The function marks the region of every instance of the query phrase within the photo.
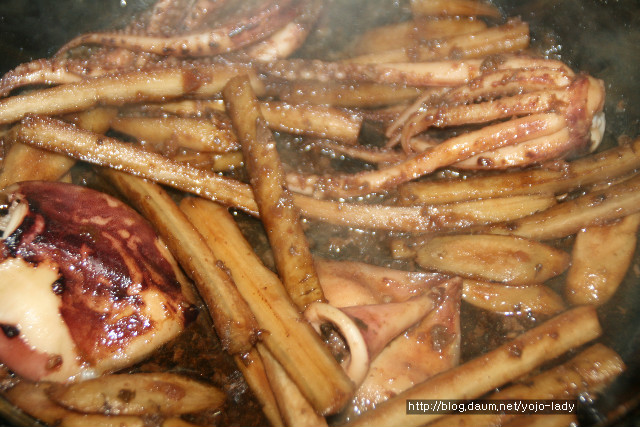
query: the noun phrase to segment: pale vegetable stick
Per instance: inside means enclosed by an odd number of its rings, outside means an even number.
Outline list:
[[[316,413],[283,368],[264,345],[258,343],[258,350],[263,359],[267,374],[276,395],[280,410],[283,415],[287,426],[296,427],[320,427],[327,426],[326,419]]]
[[[71,413],[63,418],[56,426],[59,427],[85,427],[89,426],[94,427],[147,427],[149,424],[148,420],[141,416],[125,415],[110,415],[88,414]],[[177,417],[172,417],[163,420],[156,426],[161,427],[196,427],[200,424],[194,424]]]
[[[17,182],[29,180],[43,180],[52,181],[60,179],[75,165],[75,161],[67,156],[27,146],[17,142],[12,144],[3,161],[0,177],[0,189],[5,188],[9,185]],[[116,114],[115,110],[104,108],[98,108],[73,115],[70,119],[79,127],[99,134],[108,131],[110,119]]]
[[[402,161],[406,159],[407,155],[399,151],[359,144],[349,145],[327,140],[319,139],[313,142],[313,147],[334,152],[337,155],[343,155],[369,163],[390,164]]]
[[[363,120],[360,114],[355,113],[332,107],[309,104],[313,100],[305,99],[303,103],[287,103],[275,101],[266,101],[260,102],[261,111],[271,129],[299,135],[306,135],[321,138],[326,138],[349,144],[353,144],[357,140]],[[145,105],[142,110],[154,113],[168,113],[183,116],[201,116],[214,112],[225,112],[223,100],[185,100],[181,101]],[[416,88],[414,96],[418,96]]]
[[[493,55],[512,53],[526,49],[529,45],[530,41],[528,24],[518,20],[512,20],[501,26],[497,26],[473,33],[457,35],[437,40],[437,42],[368,54],[350,58],[346,61],[358,63],[392,63],[416,61],[430,61],[448,59],[463,59],[482,58]]]
[[[538,240],[547,240],[565,237],[576,233],[582,228],[601,225],[640,211],[640,174],[632,178],[600,191],[596,191],[556,205],[544,211],[508,223],[491,226],[488,232],[496,234],[510,234]]]
[[[228,269],[238,289],[251,308],[261,329],[265,331],[260,338],[319,414],[324,415],[340,410],[352,396],[354,386],[320,339],[313,328],[306,322],[293,304],[277,276],[264,266],[242,234],[229,212],[223,206],[198,198],[185,198],[179,205],[204,237],[214,254]]]
[[[210,313],[223,348],[231,354],[240,354],[248,352],[257,340],[258,326],[254,317],[246,303],[241,297],[228,273],[209,249],[206,242],[166,192],[158,185],[133,176],[105,168],[102,172],[110,181],[154,226],[176,259],[194,282]]]
[[[416,16],[484,16],[498,18],[502,15],[494,5],[478,0],[411,0],[411,11]]]
[[[229,79],[240,73],[251,75],[254,89],[259,92],[263,92],[263,87],[252,70],[247,67],[239,65],[231,66],[215,64],[202,66],[191,66],[180,68],[167,68],[110,75],[84,80],[76,83],[64,84],[54,87],[35,91],[0,100],[0,124],[8,124],[19,120],[29,114],[43,114],[52,115],[82,111],[97,105],[120,105],[126,102],[139,102],[169,99],[185,95],[200,96],[210,96],[219,92]]]
[[[464,200],[512,195],[535,194],[560,194],[573,189],[627,174],[640,167],[640,137],[631,144],[617,147],[563,164],[560,169],[541,168],[523,171],[502,173],[494,176],[472,177],[462,180],[446,180],[404,184],[400,188],[400,193],[408,204],[430,204],[449,203]]]
[[[498,198],[432,206],[399,206],[368,204],[321,200],[294,194],[294,201],[306,218],[318,220],[338,225],[345,225],[362,229],[375,229],[401,231],[410,233],[443,231],[513,220],[547,209],[555,204],[555,199],[551,196],[522,196]]]
[[[179,116],[200,116],[214,112],[225,112],[224,101],[221,99],[184,99],[180,100],[155,103],[144,104],[140,106],[141,110],[153,114],[163,113],[168,114],[173,114]]]
[[[75,163],[75,160],[63,154],[52,153],[52,152],[15,142],[11,146],[3,162],[2,170],[0,173],[0,189],[3,189],[17,182],[29,180],[41,180],[54,181],[59,179],[67,173]]]
[[[287,291],[295,304],[303,312],[310,303],[325,300],[315,269],[308,242],[303,230],[299,212],[294,204],[292,195],[286,187],[285,174],[276,147],[276,143],[261,114],[259,105],[247,77],[240,76],[231,80],[224,88],[223,95],[227,109],[235,128],[242,146],[243,155],[255,199],[258,205],[261,221],[264,226],[273,252],[278,273]]]
[[[503,424],[503,427],[568,427],[577,425],[577,418],[575,414],[544,414],[542,415],[532,415],[514,418],[514,419],[506,424]]]
[[[206,409],[217,409],[223,405],[227,395],[224,392],[213,386],[179,375],[166,372],[151,373],[121,374],[106,375],[77,383],[55,385],[49,391],[49,397],[58,404],[68,409],[89,414],[122,415],[139,415],[152,414],[175,415],[200,412]]]
[[[58,120],[45,117],[29,116],[15,129],[15,137],[21,142],[34,146],[66,154],[77,159],[123,171],[189,192],[201,195],[244,210],[249,213],[256,215],[258,209],[249,186],[234,180],[221,177],[214,173],[190,167],[155,153],[147,152],[136,147],[105,136],[81,130]]]
[[[262,410],[272,427],[284,427],[285,425],[279,410],[277,401],[268,378],[262,358],[257,348],[259,344],[244,355],[235,355],[234,360],[257,400],[261,403]]]
[[[43,382],[36,383],[25,381],[21,381],[3,393],[7,400],[27,414],[49,425],[55,425],[60,422],[63,418],[74,413],[55,403],[49,399],[48,394],[49,389],[53,386],[53,383]]]
[[[502,390],[488,395],[487,400],[500,400],[577,399],[578,395],[585,392],[594,392],[613,381],[625,368],[625,364],[617,353],[602,344],[596,344],[584,350],[568,361],[534,376],[526,378],[523,382],[517,383]],[[429,427],[501,426],[511,420],[522,420],[518,415],[510,414],[466,414],[449,415],[432,423]]]
[[[363,120],[361,115],[326,106],[303,104],[294,105],[282,102],[271,101],[259,103],[261,113],[270,128],[279,131],[322,138],[326,138],[352,145],[357,142]]]
[[[188,153],[179,153],[170,157],[172,160],[192,166],[196,168],[218,172],[229,171],[243,166],[243,160],[242,153],[238,151],[239,152],[223,153],[225,154],[194,152]]]
[[[415,99],[422,93],[420,89],[402,84],[382,84],[365,82],[355,83],[343,83],[330,81],[326,82],[308,81],[295,81],[281,86],[277,92],[278,96],[286,102],[297,104],[309,103],[313,104],[328,105],[335,107],[349,107],[372,108],[398,104]]]
[[[343,82],[358,82],[407,85],[413,87],[442,86],[456,86],[465,83],[481,74],[482,60],[475,59],[460,61],[440,61],[420,63],[406,63],[369,64],[345,63],[294,60],[282,60],[255,64],[259,71],[273,78],[292,80],[318,80],[322,82],[338,81]],[[502,63],[501,68],[505,67],[510,68],[514,63]]]
[[[352,427],[358,426],[415,427],[425,424],[442,416],[437,414],[406,415],[407,399],[474,399],[525,374],[537,366],[598,337],[602,332],[595,309],[587,305],[569,310],[522,334],[515,339],[495,349],[464,364],[440,374],[380,404],[375,411],[366,412],[346,425]]]
[[[117,116],[118,112],[117,108],[103,107],[99,107],[77,113],[68,115],[64,118],[73,123],[80,128],[97,133],[106,133],[109,129],[111,121]]]
[[[569,269],[565,287],[565,294],[568,301],[574,305],[589,304],[601,305],[608,301],[618,288],[625,276],[632,261],[636,246],[638,229],[640,225],[640,214],[636,213],[628,216],[615,223],[608,225],[589,227],[578,232],[572,251],[572,263]]]
[[[240,146],[230,125],[220,120],[173,117],[117,117],[110,123],[113,130],[135,137],[139,141],[152,144],[163,144],[169,146],[184,148],[199,151],[223,153],[238,150]]]
[[[463,291],[462,296],[463,300],[477,307],[494,312],[506,314],[524,314],[529,313],[551,315],[557,314],[565,309],[565,305],[561,297],[547,286],[541,284],[537,284],[521,287],[506,286],[502,284],[464,279],[463,284]]]
[[[515,286],[524,286],[543,282],[561,273],[569,267],[570,255],[559,249],[532,240],[511,236],[503,236],[475,234],[466,235],[439,236],[428,240],[416,253],[416,262],[423,268],[461,276],[473,279],[501,282]]]
[[[398,49],[415,47],[419,43],[438,38],[447,37],[475,32],[486,29],[487,25],[483,20],[466,17],[460,17],[452,18],[444,17],[440,19],[416,19],[409,21],[377,27],[369,30],[359,37],[353,48],[353,54],[360,55]]]

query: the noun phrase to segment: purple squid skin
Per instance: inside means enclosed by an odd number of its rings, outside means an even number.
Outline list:
[[[151,225],[134,210],[113,197],[85,187],[57,182],[30,181],[17,184],[10,189],[9,201],[27,201],[28,212],[19,226],[4,242],[3,257],[20,257],[33,265],[46,261],[56,263],[62,277],[53,285],[53,292],[61,297],[60,313],[84,361],[93,364],[127,346],[132,340],[147,334],[152,334],[157,326],[153,318],[143,313],[145,302],[141,293],[147,291],[163,294],[162,308],[166,316],[179,319],[184,324],[192,318],[192,308],[183,295],[173,267],[159,247],[157,236]]]

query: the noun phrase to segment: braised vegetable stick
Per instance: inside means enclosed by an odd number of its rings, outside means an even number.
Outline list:
[[[230,80],[223,91],[226,106],[241,144],[246,168],[250,178],[250,182],[260,213],[260,218],[265,228],[274,256],[278,272],[287,291],[296,305],[302,312],[311,303],[325,300],[313,263],[308,242],[301,225],[299,212],[294,204],[292,195],[286,187],[285,174],[276,147],[276,142],[260,111],[260,107],[251,88],[248,77],[237,77]]]
[[[262,410],[272,427],[284,427],[285,425],[278,406],[278,402],[268,378],[262,356],[259,352],[258,348],[261,344],[258,344],[244,355],[235,355],[234,360],[238,368],[259,402],[262,406]]]
[[[541,415],[528,415],[515,418],[506,424],[501,427],[569,427],[577,425],[577,418],[575,414],[545,414]]]
[[[269,127],[274,130],[296,134],[330,139],[351,145],[356,144],[362,125],[363,119],[360,114],[354,113],[323,105],[312,105],[307,102],[295,105],[283,102],[270,101],[260,103],[260,110]]]
[[[256,216],[258,209],[249,185],[177,162],[155,153],[144,151],[135,146],[102,135],[80,130],[60,120],[37,116],[28,116],[14,131],[13,136],[21,142],[34,146],[58,152],[96,165],[107,166],[183,190],[216,200],[227,205],[239,208]]]
[[[416,253],[416,262],[424,269],[458,275],[472,279],[499,282],[516,286],[523,286],[542,283],[566,270],[570,262],[569,254],[561,250],[539,242],[514,236],[504,236],[483,234],[438,236],[428,240]]]
[[[463,289],[462,296],[463,300],[475,306],[486,310],[510,315],[528,313],[550,315],[558,314],[566,308],[561,296],[544,284],[537,284],[519,287],[509,286],[499,283],[474,281],[466,278],[463,282]]]
[[[421,93],[421,89],[400,84],[382,84],[362,82],[358,83],[321,82],[313,81],[296,81],[281,85],[275,91],[280,98],[290,103],[298,104],[329,105],[335,107],[348,107],[371,108],[398,104],[416,99]]]
[[[149,424],[145,421],[145,416],[88,414],[70,410],[58,404],[49,398],[49,394],[57,385],[53,383],[44,382],[34,383],[26,381],[21,381],[5,392],[6,397],[15,405],[27,414],[49,425],[72,427],[83,427],[87,426],[100,427],[124,426],[129,427],[144,427]],[[194,427],[194,424],[187,422],[176,416],[167,416],[162,423],[162,427]],[[24,419],[22,425],[33,425],[33,419]]]
[[[517,52],[530,47],[529,27],[527,23],[514,19],[501,26],[492,27],[473,33],[462,34],[440,39],[435,43],[427,43],[404,48],[385,51],[349,58],[347,62],[368,63],[392,63],[416,61],[432,61],[446,59],[461,59],[480,58],[495,55]]]
[[[312,105],[310,99],[306,98],[299,103],[272,101],[260,101],[261,112],[271,129],[298,135],[326,138],[346,144],[355,144],[358,138],[364,117],[360,114],[325,105]],[[174,114],[180,116],[203,116],[212,112],[225,112],[223,100],[190,100],[186,100],[143,105],[142,110],[153,114]],[[414,97],[419,93],[415,88]]]
[[[14,183],[27,180],[44,180],[53,181],[59,179],[68,172],[75,163],[73,159],[67,156],[28,146],[15,141],[10,147],[4,158],[0,175],[0,190]],[[103,133],[107,131],[112,118],[116,113],[115,109],[97,108],[73,115],[70,119],[75,122],[77,127],[98,133]]]
[[[67,173],[75,163],[75,160],[63,154],[52,153],[52,152],[16,142],[12,144],[3,161],[2,171],[0,173],[0,189],[3,189],[14,183],[26,180],[44,180],[53,181],[57,180]]]
[[[48,396],[48,392],[54,383],[46,382],[39,382],[35,383],[28,381],[22,381],[7,390],[4,395],[7,400],[27,414],[49,425],[56,425],[60,420],[69,415],[73,414],[73,412],[53,402]]]
[[[366,412],[346,425],[352,427],[376,426],[399,427],[415,427],[423,425],[442,416],[438,414],[425,414],[407,415],[406,411],[408,399],[475,399],[497,387],[519,378],[541,364],[600,336],[602,332],[595,308],[588,306],[583,306],[566,311],[491,351],[423,382],[377,406],[375,411]]]
[[[572,264],[568,272],[565,290],[565,294],[569,302],[574,305],[589,304],[601,305],[608,301],[618,288],[625,276],[633,258],[637,242],[637,234],[640,223],[640,214],[636,213],[623,218],[619,221],[608,225],[589,227],[578,232],[572,251]]]
[[[640,173],[632,178],[611,186],[604,190],[596,191],[556,205],[544,211],[511,222],[490,226],[488,232],[495,234],[510,234],[537,240],[549,240],[565,237],[576,233],[585,227],[602,225],[623,217],[640,211]]]
[[[148,421],[145,416],[135,416],[123,415],[115,416],[92,414],[81,414],[73,412],[61,420],[57,427],[84,427],[88,426],[97,427],[148,427]],[[178,417],[171,417],[163,420],[159,427],[196,427],[199,425],[188,422]]]
[[[179,206],[204,237],[216,257],[223,262],[230,273],[238,289],[254,314],[261,330],[265,331],[261,336],[261,340],[295,383],[317,412],[324,415],[334,412],[344,407],[353,394],[353,385],[314,330],[304,319],[286,292],[281,282],[275,274],[264,266],[242,234],[234,220],[224,207],[200,198],[185,198]]]
[[[542,168],[513,172],[507,172],[492,176],[481,176],[458,180],[439,180],[407,183],[399,187],[400,193],[406,204],[441,204],[473,199],[530,194],[560,194],[575,189],[629,174],[640,167],[640,139],[636,139],[633,143],[616,147],[563,164],[559,169]]]
[[[320,200],[298,194],[293,194],[295,203],[307,218],[338,225],[343,225],[365,229],[389,230],[413,233],[445,232],[451,230],[505,221],[511,221],[547,209],[555,204],[555,198],[543,195],[507,197],[431,206],[401,206],[355,203],[325,200]]]
[[[212,408],[220,408],[225,402],[226,394],[221,390],[211,385],[200,382],[184,376],[167,372],[151,373],[118,374],[106,375],[96,378],[69,384],[56,384],[49,391],[48,396],[55,402],[68,409],[85,413],[92,413],[108,415],[143,415],[148,414],[179,415],[189,413],[195,413]],[[128,394],[128,398],[122,398],[124,389]]]
[[[484,21],[471,17],[461,17],[444,17],[436,20],[419,18],[394,24],[377,27],[367,31],[359,37],[352,51],[356,55],[361,55],[398,49],[415,47],[418,43],[440,38],[471,33],[486,29],[487,25]]]
[[[258,208],[249,185],[211,173],[139,148],[105,136],[83,131],[56,119],[34,116],[24,118],[22,125],[13,131],[14,137],[20,142],[60,153],[98,165],[106,166],[138,176],[238,208],[257,217]],[[517,199],[508,199],[507,203],[517,201],[507,211],[494,209],[490,206],[497,201],[487,200],[469,204],[434,207],[432,216],[422,207],[367,205],[313,199],[299,194],[293,194],[294,201],[303,215],[309,218],[324,220],[334,224],[369,228],[411,232],[434,231],[459,226],[479,225],[498,220],[512,220],[519,216],[534,212],[553,203],[549,197],[521,199],[522,205],[518,205]],[[448,221],[434,220],[438,213],[444,215]]]
[[[414,16],[484,16],[498,18],[501,16],[500,11],[490,3],[479,0],[411,0],[411,10]]]
[[[238,150],[240,146],[229,124],[221,120],[203,120],[192,118],[170,117],[118,117],[111,121],[111,128],[117,131],[134,137],[138,140],[149,144],[166,145],[170,147],[185,148],[197,151],[223,153]]]
[[[258,326],[251,311],[238,292],[226,270],[210,250],[202,237],[181,211],[171,198],[160,186],[131,175],[109,169],[103,169],[102,173],[154,226],[185,271],[191,277],[208,308],[218,335],[224,348],[231,354],[242,354],[248,352],[257,340]]]
[[[296,427],[312,426],[317,427],[327,426],[327,422],[325,418],[316,413],[286,372],[265,346],[259,343],[258,348],[266,369],[268,377],[276,394],[280,409],[287,426]]]
[[[602,344],[594,344],[581,352],[568,361],[534,376],[527,378],[521,383],[516,383],[498,392],[493,393],[487,396],[487,400],[544,399],[576,399],[581,393],[594,392],[610,383],[625,370],[625,364],[617,353]],[[513,419],[518,415],[508,414],[457,414],[444,417],[428,425],[432,427],[494,426],[500,426]]]
[[[240,73],[252,75],[252,82],[256,91],[262,91],[263,87],[249,68],[239,65],[230,66],[217,64],[205,66],[196,65],[182,68],[164,68],[105,76],[34,91],[0,100],[0,124],[8,124],[18,121],[28,114],[37,114],[54,115],[82,111],[98,105],[120,105],[125,102],[157,101],[186,95],[201,96],[211,96],[219,92],[229,79]]]

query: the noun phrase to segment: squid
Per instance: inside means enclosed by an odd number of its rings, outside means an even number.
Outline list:
[[[345,340],[345,350],[336,352],[345,371],[357,386],[352,403],[345,416],[364,411],[437,373],[455,366],[459,360],[460,331],[459,326],[459,312],[461,296],[461,280],[434,273],[401,271],[359,262],[318,260],[314,263],[327,301],[313,303],[305,311],[304,316],[321,334],[334,327]]]
[[[149,224],[135,211],[113,197],[85,187],[57,182],[25,181],[6,189],[10,206],[1,222],[3,231],[0,270],[0,362],[24,378],[36,381],[41,380],[65,382],[86,379],[122,369],[143,359],[161,345],[176,337],[197,314],[193,304],[183,291],[185,284],[175,261]]]
[[[292,191],[321,198],[330,197],[351,197],[389,190],[400,184],[422,177],[444,167],[461,165],[465,169],[492,169],[531,165],[572,155],[578,155],[596,149],[603,137],[605,122],[603,111],[605,89],[601,80],[585,75],[579,75],[572,78],[567,86],[520,94],[495,101],[483,102],[479,109],[473,102],[473,98],[449,104],[445,103],[438,107],[438,94],[428,101],[426,107],[411,107],[414,112],[400,117],[407,120],[399,129],[401,139],[408,148],[413,136],[432,127],[455,125],[482,124],[486,126],[459,134],[436,144],[427,144],[424,150],[413,153],[404,160],[378,170],[339,175],[306,175],[295,173],[289,174],[287,182]],[[454,99],[464,92],[479,95],[473,78],[464,91],[457,89]],[[553,79],[563,83],[563,68],[553,71]],[[507,69],[498,69],[500,75],[509,76]],[[533,69],[539,69],[535,61],[530,64]],[[526,62],[521,64],[526,68]]]
[[[67,43],[51,58],[42,58],[20,65],[7,73],[0,79],[0,96],[6,96],[16,89],[26,86],[75,83],[84,79],[118,73],[174,67],[184,67],[194,63],[209,63],[226,55],[230,59],[246,61],[251,59],[270,60],[285,58],[295,51],[306,39],[321,10],[322,0],[278,1],[257,0],[238,7],[234,1],[188,0],[174,1],[160,0],[148,11],[119,31],[82,34]],[[92,47],[83,50],[77,47]]]

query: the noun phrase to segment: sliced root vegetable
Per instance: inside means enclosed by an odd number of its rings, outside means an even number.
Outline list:
[[[469,278],[507,283],[516,286],[520,286],[541,283],[563,272],[569,265],[570,257],[566,252],[532,240],[509,236],[503,236],[499,237],[491,235],[458,235],[435,237],[427,241],[417,252],[416,261],[422,268],[458,275]]]
[[[520,377],[545,362],[554,359],[569,350],[580,346],[600,336],[602,332],[595,308],[587,306],[582,306],[562,313],[493,350],[454,368],[441,373],[393,397],[377,406],[375,411],[368,411],[346,424],[350,427],[363,426],[414,427],[421,426],[442,416],[443,414],[428,413],[407,415],[407,399],[475,399],[496,388]]]
[[[501,14],[497,7],[487,2],[476,0],[411,0],[411,11],[416,16],[485,16],[495,18],[499,18]]]
[[[270,382],[283,418],[287,426],[294,427],[292,426],[326,427],[327,423],[326,419],[315,411],[306,398],[302,394],[299,389],[276,359],[263,344],[258,344],[257,348],[262,359],[266,372],[268,378]]]
[[[238,289],[251,308],[261,329],[266,332],[260,337],[265,345],[282,366],[317,412],[323,414],[334,413],[343,407],[352,394],[353,385],[312,327],[305,321],[291,300],[278,277],[263,265],[260,260],[244,237],[230,213],[220,205],[196,198],[184,198],[180,207],[205,238],[210,248],[228,269]]]
[[[582,351],[571,359],[551,369],[525,379],[488,396],[488,400],[537,399],[575,399],[582,393],[593,393],[611,382],[621,373],[625,370],[625,365],[620,356],[613,350],[601,344],[595,344]],[[507,424],[514,427],[527,424],[515,423],[516,420],[524,421],[515,414],[487,414],[467,413],[447,416],[433,423],[430,427],[500,426],[513,420],[514,424]],[[553,413],[542,416],[553,418]],[[553,427],[560,424],[548,424]]]
[[[399,206],[355,203],[316,199],[294,193],[294,202],[306,218],[335,224],[367,229],[391,230],[412,233],[445,231],[505,221],[511,221],[547,209],[555,204],[555,197],[540,195],[497,198],[431,206]]]
[[[594,226],[603,225],[639,211],[640,207],[640,175],[634,175],[633,177],[599,191],[594,191],[565,202],[556,205],[544,211],[513,221],[489,227],[489,232],[496,234],[510,234],[538,240],[549,240],[565,237],[576,233],[583,228]]]
[[[549,315],[557,314],[565,309],[565,305],[561,297],[547,286],[539,284],[520,287],[506,286],[502,284],[483,282],[466,279],[463,283],[463,300],[477,307],[494,312],[506,314],[524,314],[529,313]]]
[[[433,39],[458,35],[484,30],[487,26],[484,21],[467,17],[444,17],[440,19],[416,19],[399,23],[376,27],[366,32],[358,39],[353,48],[353,54],[360,55],[381,52],[396,49],[415,47],[418,43]]]
[[[225,200],[230,205],[238,207],[243,206],[249,212],[257,214],[258,209],[249,185],[180,163],[158,154],[149,152],[129,144],[98,134],[81,130],[64,122],[46,117],[30,116],[23,120],[22,125],[17,127],[15,136],[20,142],[61,153],[94,164],[106,166],[123,171],[186,191],[206,196],[214,200]]]
[[[135,137],[139,141],[155,145],[177,148],[187,148],[191,150],[220,153],[238,150],[240,146],[229,123],[225,123],[221,120],[172,117],[117,117],[110,123],[113,130]]]
[[[186,95],[199,96],[210,96],[219,92],[230,78],[240,73],[250,74],[257,92],[264,89],[252,70],[244,66],[217,65],[205,66],[187,66],[175,68],[163,68],[104,76],[31,92],[0,100],[0,123],[5,124],[17,121],[29,114],[61,114],[81,111],[100,104],[107,105],[120,105],[126,102],[158,101]]]
[[[539,414],[537,415],[530,415],[518,417],[503,425],[505,427],[568,427],[577,425],[577,418],[575,414]]]
[[[446,180],[437,180],[425,182],[408,183],[400,187],[401,197],[409,204],[438,204],[478,198],[485,198],[509,195],[536,194],[558,194],[601,181],[627,174],[640,167],[640,138],[630,144],[617,147],[562,164],[555,168],[550,167],[498,174],[499,175],[471,177],[467,179]]]
[[[3,396],[11,403],[22,410],[25,413],[49,425],[57,425],[65,417],[73,414],[73,412],[57,404],[48,397],[48,392],[55,384],[43,381],[35,383],[28,381],[21,381],[3,393]]]
[[[279,400],[275,394],[267,374],[266,367],[260,354],[258,348],[259,344],[243,355],[239,355],[233,356],[237,366],[256,398],[261,404],[263,412],[273,427],[284,427],[285,425],[278,404]]]
[[[417,61],[417,62],[447,59],[459,59],[482,58],[494,55],[513,53],[528,48],[530,40],[528,24],[516,19],[509,21],[504,25],[482,30],[475,33],[468,33],[440,39],[435,41],[404,48],[388,50],[349,58],[347,62],[368,63],[384,63]]]
[[[304,103],[327,105],[338,107],[352,107],[371,108],[397,104],[417,98],[421,93],[420,89],[400,84],[384,84],[363,82],[359,83],[351,83],[304,81],[297,81],[288,84],[282,85],[278,92],[279,97],[288,102],[297,104]]]
[[[194,413],[207,409],[219,408],[224,404],[226,397],[224,392],[213,386],[182,376],[166,372],[159,373],[145,373],[108,375],[85,381],[66,385],[57,385],[48,391],[50,398],[57,403],[66,408],[85,413],[121,415],[136,415],[151,414],[176,415],[188,413]]]
[[[52,153],[42,149],[25,145],[21,143],[13,143],[10,148],[4,159],[2,170],[0,173],[0,189],[4,189],[11,185],[21,181],[30,180],[39,180],[54,181],[59,179],[69,171],[71,167],[75,164],[75,160],[63,154]]]
[[[231,354],[244,354],[252,348],[257,340],[259,332],[257,323],[250,309],[239,293],[228,273],[208,247],[206,241],[175,203],[171,197],[161,186],[134,176],[109,169],[100,171],[123,196],[152,223],[184,270],[192,278],[199,293],[207,306],[223,348]]]
[[[97,427],[148,427],[148,421],[144,416],[126,415],[115,415],[87,414],[71,413],[63,418],[56,427],[84,427],[88,426]],[[158,421],[158,427],[197,427],[197,424],[194,424],[177,417],[163,419]]]
[[[326,106],[303,104],[290,104],[282,102],[260,102],[260,110],[269,127],[278,131],[321,138],[327,138],[352,145],[357,142],[363,120],[361,115]]]
[[[290,296],[299,309],[303,310],[312,302],[324,300],[311,255],[308,241],[303,230],[299,212],[293,201],[291,193],[286,187],[284,170],[277,151],[275,138],[267,127],[255,94],[251,88],[248,76],[240,76],[230,80],[223,90],[223,95],[228,111],[241,143],[247,171],[254,196],[260,212],[260,218],[265,228],[274,256],[278,272]]]
[[[589,227],[578,232],[572,251],[572,263],[568,273],[565,291],[566,296],[570,303],[574,305],[589,304],[602,305],[611,298],[624,278],[631,263],[636,248],[638,228],[640,224],[640,214],[635,213],[609,225]]]

